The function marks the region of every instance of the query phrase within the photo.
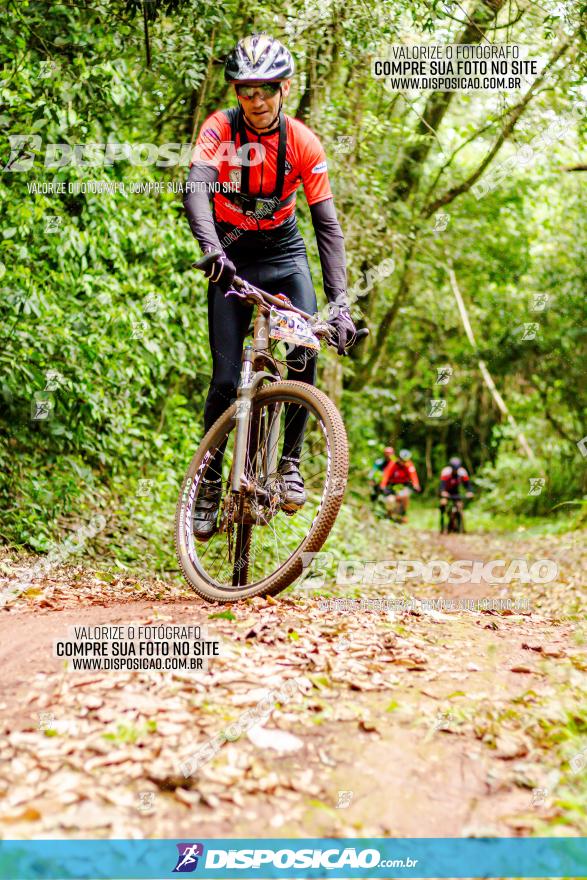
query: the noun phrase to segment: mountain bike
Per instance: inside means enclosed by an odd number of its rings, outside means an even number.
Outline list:
[[[387,491],[383,493],[383,497],[388,517],[391,521],[399,524],[407,522],[407,497],[410,489],[404,484],[395,484],[387,487]]]
[[[251,343],[244,346],[237,398],[204,436],[190,464],[182,486],[176,512],[175,537],[178,560],[187,582],[198,594],[208,601],[231,602],[259,595],[275,595],[293,583],[323,545],[330,532],[341,506],[348,477],[348,444],[344,424],[334,404],[322,391],[304,382],[282,379],[283,361],[276,355],[278,342],[315,353],[323,343],[337,346],[336,332],[325,320],[296,308],[283,294],[273,295],[236,276],[228,294],[255,306]],[[286,486],[279,472],[279,459],[287,427],[296,424],[296,442],[301,444],[299,468],[305,483],[306,501],[299,510],[284,509]],[[193,534],[193,510],[204,480],[222,479],[222,495],[214,534],[203,544]],[[193,266],[205,271],[219,254],[210,252]],[[357,331],[353,344],[369,332],[365,329]]]
[[[463,511],[465,499],[459,495],[455,496],[451,495],[448,499],[448,503],[445,508],[441,508],[440,513],[440,534],[444,533],[448,534],[453,533],[464,533],[464,515]],[[447,518],[447,523],[445,528],[444,524],[444,517],[446,512]]]

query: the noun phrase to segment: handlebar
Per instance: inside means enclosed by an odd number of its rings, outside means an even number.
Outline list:
[[[294,312],[310,322],[314,316],[296,307],[285,295],[275,296],[257,287],[236,274],[232,283],[232,287],[239,291],[245,298],[249,297],[254,302],[262,302],[280,309],[286,309]],[[206,253],[197,261],[192,264],[193,268],[206,272],[219,257],[223,255],[222,251],[217,250]],[[332,329],[321,328],[316,335],[323,336],[330,345],[337,348],[337,340],[333,338]],[[349,348],[353,347],[369,334],[369,328],[363,328],[356,331],[355,336]]]
[[[311,319],[313,316],[294,306],[288,298],[284,296],[278,297],[268,293],[250,283],[236,275],[235,276],[231,285],[238,291],[248,292],[253,300],[256,301],[260,298],[268,304],[294,311],[307,320]],[[213,251],[206,254],[199,260],[191,265],[195,268],[205,272],[223,253],[220,251]]]

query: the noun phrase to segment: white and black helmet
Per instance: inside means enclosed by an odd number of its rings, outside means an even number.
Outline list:
[[[279,81],[288,79],[294,74],[295,66],[293,58],[291,54],[280,41],[266,34],[256,33],[241,39],[227,57],[225,64],[225,81],[230,82],[260,82]]]

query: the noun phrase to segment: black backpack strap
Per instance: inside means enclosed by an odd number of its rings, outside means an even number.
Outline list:
[[[275,188],[271,196],[282,199],[285,176],[286,150],[287,148],[287,132],[285,115],[281,110],[279,120],[279,136],[277,158],[277,171]]]
[[[278,140],[276,182],[272,194],[261,197],[267,199],[276,198],[281,202],[281,206],[290,203],[296,192],[290,195],[287,200],[282,201],[282,197],[285,179],[286,154],[287,146],[287,127],[285,114],[280,110],[278,127],[279,131]],[[223,111],[231,128],[231,139],[236,148],[237,133],[241,144],[239,149],[245,144],[249,143],[244,120],[244,115],[239,107]],[[249,176],[250,166],[246,163],[241,165],[241,179],[239,193],[234,195],[250,197],[250,189]],[[229,200],[234,200],[230,195],[225,194]]]
[[[247,142],[247,137],[244,124],[241,129],[242,115],[240,107],[230,107],[230,110],[222,110],[230,126],[230,139],[234,145],[236,151],[236,139],[237,131],[240,135],[241,146]],[[249,167],[247,164],[246,181],[244,180],[245,172],[241,165],[241,179],[240,192],[248,194],[249,188]]]
[[[250,195],[249,182],[249,175],[250,167],[247,161],[246,163],[241,164],[241,174],[240,193],[246,196]],[[241,148],[249,142],[247,136],[243,112],[239,110],[237,122]]]
[[[234,144],[236,140],[237,126],[237,121],[239,112],[239,108],[237,106],[236,108],[232,108],[222,111],[230,125],[231,129],[231,139]]]
[[[287,130],[285,114],[281,111],[279,115],[279,132],[278,139],[276,183],[273,192],[265,198],[277,198],[281,201],[284,186],[287,143]],[[249,142],[244,121],[244,113],[230,109],[226,114],[235,114],[229,118],[231,125],[231,136],[234,143],[236,143],[236,132],[238,131],[241,147]],[[246,196],[250,195],[249,182],[249,174],[250,166],[246,162],[241,167],[241,178],[240,193]]]

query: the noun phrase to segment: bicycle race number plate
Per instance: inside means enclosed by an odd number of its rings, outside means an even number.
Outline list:
[[[320,341],[313,333],[307,321],[299,315],[294,312],[286,310],[278,310],[272,308],[270,314],[270,337],[281,341],[303,346],[318,350],[320,349]]]

